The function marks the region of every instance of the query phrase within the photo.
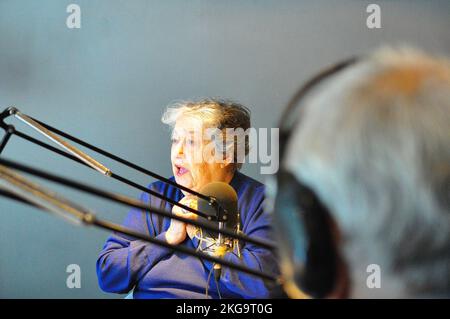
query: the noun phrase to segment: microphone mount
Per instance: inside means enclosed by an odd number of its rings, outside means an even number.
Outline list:
[[[199,193],[176,183],[153,172],[79,139],[46,124],[36,119],[23,114],[17,108],[12,106],[5,109],[0,115],[0,127],[4,129],[6,133],[0,144],[0,164],[1,164],[65,185],[69,184],[78,189],[89,193],[98,196],[112,200],[117,202],[117,198],[99,190],[75,183],[71,184],[69,180],[32,169],[16,163],[2,159],[1,153],[9,141],[12,135],[16,136],[88,167],[93,168],[89,163],[93,162],[80,160],[80,158],[34,138],[16,129],[13,125],[7,124],[4,120],[10,116],[18,116],[31,119],[28,123],[32,124],[37,123],[39,126],[32,127],[38,131],[42,127],[52,133],[63,137],[126,166],[178,188],[186,191],[201,199],[207,201],[209,205],[215,209],[217,215],[208,214],[204,213],[166,197],[159,193],[136,183],[119,175],[108,169],[109,174],[105,175],[139,190],[178,206],[187,211],[194,213],[211,221],[226,222],[229,218],[228,213],[217,200],[216,198]],[[234,234],[230,232],[225,228],[221,230],[213,229],[210,225],[191,220],[190,223],[196,226],[211,230],[225,235],[234,238],[272,250],[276,249],[274,244],[266,241],[249,237],[243,234]],[[178,219],[189,224],[189,221],[166,212],[158,212],[162,216],[174,219]],[[157,209],[150,207],[139,207],[139,208],[154,212],[158,214]]]
[[[22,113],[16,107],[9,107],[0,113],[0,127],[6,132],[0,142],[0,165],[17,170],[88,193],[92,195],[110,200],[114,202],[142,209],[165,217],[174,219],[206,229],[245,242],[254,244],[272,250],[276,249],[274,244],[266,241],[249,237],[241,233],[234,233],[222,226],[229,218],[228,213],[214,197],[205,195],[178,184],[153,172],[97,147]],[[219,227],[214,227],[204,222],[189,220],[172,214],[124,196],[110,193],[54,175],[3,159],[2,153],[13,135],[51,151],[57,154],[89,167],[109,177],[180,207],[185,210],[192,212],[211,221],[219,221]],[[216,215],[206,214],[190,207],[179,203],[161,194],[121,176],[67,142],[63,138],[71,141],[122,164],[193,195],[207,202],[217,213]],[[83,224],[92,225],[109,230],[114,231],[192,255],[270,280],[277,280],[272,275],[253,270],[241,265],[236,265],[223,259],[217,258],[191,251],[185,247],[179,246],[173,246],[119,225],[106,221],[99,220],[93,214],[80,209],[77,215]],[[4,121],[11,116],[15,117],[58,145],[63,150],[36,139],[16,129],[14,125],[8,124]],[[17,189],[8,189],[4,183],[0,190],[0,195],[43,209],[49,210],[47,206],[34,201],[22,192],[16,193]],[[3,170],[3,176],[8,176],[7,171]]]

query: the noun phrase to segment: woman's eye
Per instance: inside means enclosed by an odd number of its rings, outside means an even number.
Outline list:
[[[187,142],[188,145],[193,146],[195,143],[193,139],[188,139]]]
[[[171,143],[173,144],[177,144],[179,141],[179,139],[177,138],[171,138]]]

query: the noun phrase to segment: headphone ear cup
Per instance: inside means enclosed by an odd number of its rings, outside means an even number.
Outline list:
[[[333,290],[335,283],[337,268],[337,256],[329,214],[327,210],[318,199],[312,190],[298,182],[294,175],[289,172],[282,170],[278,174],[278,183],[280,187],[275,204],[279,236],[282,240],[282,249],[287,262],[291,265],[293,279],[297,287],[304,293],[315,298],[322,298]]]
[[[336,246],[329,212],[312,191],[307,187],[300,184],[296,181],[299,194],[298,212],[302,217],[309,240],[309,244],[307,248],[307,253],[306,265],[304,268],[304,272],[298,280],[303,291],[315,298],[323,298],[332,291],[335,285],[337,273],[337,255]]]

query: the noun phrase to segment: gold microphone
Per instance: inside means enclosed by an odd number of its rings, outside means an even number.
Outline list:
[[[240,217],[237,203],[238,199],[236,191],[229,184],[222,182],[213,182],[204,186],[199,192],[205,195],[214,198],[218,205],[213,205],[208,201],[201,199],[194,201],[197,207],[192,207],[212,217],[214,221],[210,221],[203,217],[198,217],[205,222],[217,226],[221,230],[228,229],[238,234],[241,232],[240,227]],[[220,258],[224,257],[226,253],[233,252],[240,258],[241,254],[238,239],[229,238],[220,233],[214,232],[207,232],[200,229],[197,233],[201,234],[196,238],[200,239],[200,243],[199,248],[205,252]],[[216,262],[213,267],[216,281],[220,280],[222,265]],[[217,222],[222,212],[224,215],[223,219]],[[220,206],[220,213],[217,206]],[[207,244],[206,247],[201,244]]]

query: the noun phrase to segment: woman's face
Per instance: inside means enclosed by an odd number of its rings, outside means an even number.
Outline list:
[[[211,156],[203,154],[205,149],[211,141],[203,139],[203,123],[200,119],[190,116],[180,116],[176,122],[172,135],[171,157],[172,169],[177,183],[194,190],[199,191],[202,187],[211,182],[220,181],[229,183],[233,176],[234,171],[232,170],[230,165],[213,160]]]

